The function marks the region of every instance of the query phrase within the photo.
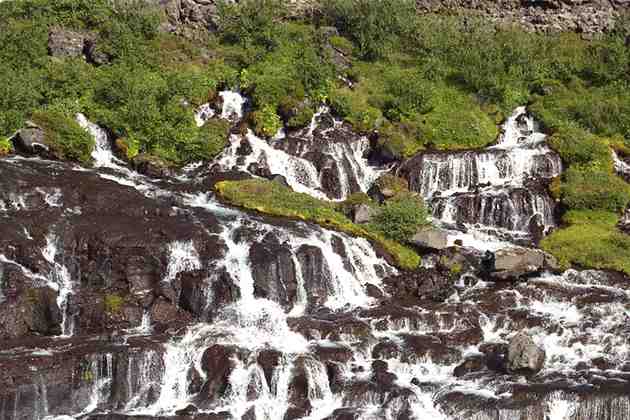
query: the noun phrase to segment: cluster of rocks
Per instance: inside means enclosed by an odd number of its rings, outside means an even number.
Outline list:
[[[609,31],[614,28],[616,19],[620,14],[628,10],[630,3],[626,0],[486,0],[475,1],[465,0],[416,0],[420,11],[429,12],[472,13],[487,17],[501,24],[517,24],[530,31],[551,32],[569,31],[587,34],[599,33]]]

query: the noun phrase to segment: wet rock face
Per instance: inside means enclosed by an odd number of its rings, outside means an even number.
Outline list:
[[[296,301],[297,290],[296,269],[292,259],[292,251],[288,246],[278,243],[277,238],[267,237],[261,242],[251,245],[249,258],[252,263],[252,273],[254,280],[254,293],[257,297],[269,299],[278,303],[284,308],[291,309]]]
[[[508,367],[511,372],[521,372],[529,374],[534,374],[540,371],[543,367],[545,359],[545,351],[536,345],[530,336],[524,333],[517,333],[510,341],[508,349]]]
[[[454,283],[455,277],[448,269],[442,268],[420,268],[412,272],[404,273],[384,279],[387,293],[394,297],[402,304],[408,305],[412,306],[423,300],[442,302],[454,292]]]

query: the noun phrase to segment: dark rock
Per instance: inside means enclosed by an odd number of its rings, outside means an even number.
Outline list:
[[[329,293],[329,286],[328,282],[330,278],[331,274],[322,253],[321,249],[308,245],[302,245],[298,250],[296,255],[300,264],[305,288],[307,292],[309,306],[313,307],[318,306],[322,306],[328,297]]]
[[[259,352],[257,359],[258,364],[260,365],[263,371],[267,384],[271,384],[272,382],[273,374],[275,370],[279,365],[282,357],[282,353],[276,350],[272,349],[264,349]]]
[[[260,242],[253,244],[250,250],[249,257],[252,267],[252,275],[254,279],[254,294],[256,297],[269,299],[278,303],[289,310],[293,307],[297,297],[297,281],[295,272],[296,268],[293,262],[291,248],[287,245],[279,244],[275,238],[267,237]]]
[[[442,302],[454,292],[454,284],[455,280],[454,275],[451,271],[438,267],[433,268],[420,268],[413,271],[391,276],[384,279],[385,290],[399,302],[406,305],[415,305],[420,300],[429,300],[437,302]]]
[[[463,362],[454,369],[454,376],[461,377],[469,373],[476,372],[483,370],[486,366],[486,359],[484,355],[474,355],[466,358],[464,362]]]
[[[235,367],[235,359],[240,359],[240,350],[233,346],[225,346],[216,344],[206,349],[202,357],[201,364],[202,369],[207,375],[206,380],[198,397],[200,403],[211,403],[220,399],[225,393],[229,385],[229,377],[232,371]]]
[[[82,55],[84,51],[86,38],[87,38],[85,34],[57,27],[52,27],[49,32],[48,46],[49,54],[54,57],[66,58],[67,57],[78,57]]]
[[[534,374],[539,372],[543,367],[545,360],[545,351],[536,345],[533,341],[530,336],[522,332],[515,335],[510,341],[508,349],[508,368],[511,372],[518,373]]]
[[[135,169],[140,173],[152,178],[158,178],[169,177],[173,175],[173,168],[166,162],[161,159],[151,155],[145,154],[140,154],[133,158],[132,163]]]
[[[31,123],[27,123],[27,127],[20,130],[14,138],[15,144],[18,151],[24,153],[32,155],[33,154],[37,154],[46,157],[50,157],[50,151],[45,140],[45,131]]]

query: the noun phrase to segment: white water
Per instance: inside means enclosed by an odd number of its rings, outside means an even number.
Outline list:
[[[323,186],[324,174],[320,174],[314,163],[304,157],[310,151],[310,147],[303,147],[298,156],[286,152],[278,148],[278,142],[285,142],[292,141],[282,130],[270,141],[258,137],[249,129],[245,136],[235,135],[230,136],[230,146],[218,157],[217,162],[224,171],[234,169],[256,175],[250,171],[250,165],[255,164],[268,169],[271,174],[283,176],[291,188],[298,192],[305,193],[320,199],[330,199]],[[326,139],[324,144],[313,147],[322,147],[321,152],[331,157],[338,166],[339,182],[341,189],[341,196],[333,199],[342,200],[354,192],[366,192],[372,184],[386,169],[373,167],[369,165],[364,155],[369,147],[369,140],[364,137],[355,141],[341,142]],[[329,110],[325,107],[321,107],[313,117],[309,127],[297,134],[301,141],[313,142],[314,131],[317,127],[319,118]],[[236,99],[235,92],[224,92],[230,99],[229,113],[225,111],[226,101],[224,105],[223,118],[227,118],[231,115],[242,117],[242,108],[238,113],[232,109],[237,106],[242,106],[246,101]],[[247,142],[253,151],[246,156],[241,156],[237,153],[242,142]],[[358,185],[360,191],[353,191],[351,184],[351,177]]]
[[[535,216],[540,217],[546,232],[555,226],[552,199],[528,188],[524,182],[530,177],[548,179],[558,176],[562,170],[560,158],[545,144],[545,135],[539,129],[524,107],[518,107],[502,126],[502,134],[497,144],[482,151],[475,151],[443,154],[439,153],[422,155],[420,172],[411,176],[410,181],[432,206],[434,215],[441,222],[451,226],[461,221],[474,236],[477,231],[500,234],[512,238],[529,237],[529,221]],[[501,244],[496,245],[480,249],[497,249]],[[480,242],[473,241],[470,246],[477,246]]]
[[[57,291],[57,303],[62,315],[62,325],[61,323],[62,336],[71,336],[74,332],[74,322],[73,317],[68,317],[69,308],[68,307],[68,300],[74,289],[74,282],[71,277],[66,266],[56,261],[58,253],[57,244],[57,237],[52,233],[46,236],[46,246],[41,251],[44,258],[47,262],[51,264],[51,270],[48,276],[48,286]]]

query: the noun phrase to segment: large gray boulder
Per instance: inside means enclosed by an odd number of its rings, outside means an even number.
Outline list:
[[[538,273],[545,270],[557,270],[557,263],[554,257],[540,250],[529,248],[514,247],[501,249],[494,254],[495,258],[494,272],[492,274],[493,279],[498,280],[509,280]]]
[[[544,350],[535,344],[532,338],[524,332],[517,333],[510,341],[508,348],[508,368],[510,372],[516,373],[535,374],[542,370],[545,360],[546,355]]]
[[[418,231],[411,239],[410,242],[416,245],[424,248],[428,248],[440,250],[447,248],[449,246],[448,241],[448,233],[445,231],[436,227],[431,226],[427,226]]]
[[[54,57],[58,57],[62,58],[69,57],[78,57],[83,55],[85,44],[87,38],[85,34],[60,28],[52,28],[49,32],[48,46],[49,54]]]
[[[19,151],[29,154],[44,154],[48,152],[49,148],[45,142],[45,131],[35,124],[27,120],[25,127],[18,131],[17,135],[14,138],[15,145]]]

